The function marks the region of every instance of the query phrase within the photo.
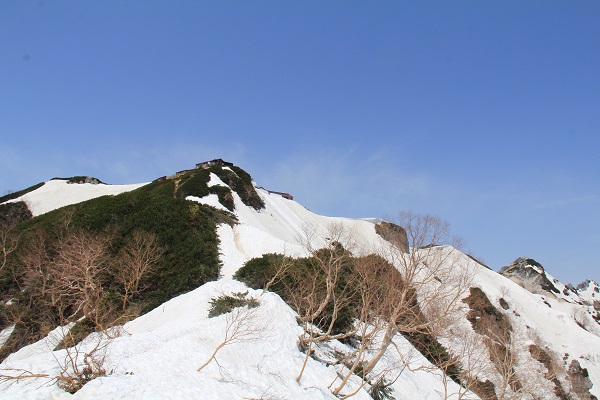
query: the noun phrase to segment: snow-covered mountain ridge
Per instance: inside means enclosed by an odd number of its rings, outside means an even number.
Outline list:
[[[194,204],[206,205],[235,218],[236,222],[220,222],[216,228],[221,263],[220,278],[172,299],[123,325],[120,331],[108,340],[102,335],[91,335],[80,344],[79,353],[102,346],[106,374],[91,380],[72,395],[60,388],[55,378],[63,372],[65,358],[74,355],[67,349],[54,349],[63,329],[54,330],[44,338],[8,356],[0,366],[0,375],[11,376],[24,371],[40,376],[0,381],[0,399],[93,398],[188,399],[322,399],[343,397],[350,394],[359,399],[377,398],[371,389],[375,381],[365,384],[357,373],[352,375],[346,387],[336,395],[333,391],[348,368],[335,357],[350,353],[355,346],[349,341],[328,340],[317,347],[300,380],[296,380],[305,358],[298,341],[303,332],[297,321],[297,314],[276,293],[250,288],[234,279],[235,273],[248,261],[269,253],[279,253],[294,257],[309,257],[307,242],[315,249],[329,246],[333,227],[351,235],[356,249],[384,250],[388,243],[379,232],[380,220],[334,218],[316,215],[294,201],[262,189],[254,189],[264,206],[248,206],[248,189],[228,178],[232,169],[224,165],[225,173],[209,172],[205,190],[184,196],[190,208]],[[600,329],[595,308],[598,285],[592,281],[576,289],[557,281],[535,262],[518,260],[499,274],[481,266],[459,251],[447,246],[432,249],[430,254],[443,254],[443,262],[455,270],[471,272],[469,286],[459,300],[458,317],[436,337],[473,378],[462,382],[470,391],[457,385],[447,374],[436,368],[398,332],[374,373],[385,377],[389,396],[402,399],[476,398],[475,391],[482,398],[558,398],[587,399],[600,396]],[[112,196],[146,188],[147,184],[116,186],[89,183],[69,184],[64,181],[50,181],[41,187],[10,202],[25,201],[34,217],[62,207],[103,196]],[[246,293],[261,304],[254,309],[238,309],[215,318],[207,318],[211,303],[220,296]],[[226,338],[233,316],[242,317],[249,334],[223,347],[206,367],[198,370]],[[0,334],[0,345],[11,336],[13,325],[7,325]],[[178,181],[176,187],[185,187],[187,181]],[[422,298],[427,298],[427,286],[423,286]],[[499,332],[498,325],[505,328],[494,337],[490,332]],[[511,359],[499,361],[500,355]]]

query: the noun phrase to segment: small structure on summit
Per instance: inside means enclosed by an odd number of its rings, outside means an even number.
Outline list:
[[[275,194],[285,198],[289,200],[293,200],[293,195],[292,195],[288,193],[273,191],[267,189],[263,187],[257,187],[257,189],[261,189],[267,191],[269,195],[270,194]]]
[[[293,200],[293,196],[291,194],[282,192],[279,192],[267,190],[269,194],[275,194],[285,198],[289,200]]]
[[[175,173],[175,177],[180,177],[192,171],[191,169],[187,169],[185,170],[178,171]]]
[[[234,163],[227,162],[219,158],[220,159],[216,159],[199,163],[196,164],[196,168],[203,169],[208,168],[214,165],[218,165],[224,167],[232,167]]]

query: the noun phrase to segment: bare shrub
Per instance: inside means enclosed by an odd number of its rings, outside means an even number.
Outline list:
[[[115,274],[116,280],[123,286],[122,305],[122,310],[125,311],[128,302],[132,296],[134,296],[144,289],[140,284],[142,277],[150,271],[160,260],[164,253],[164,249],[158,244],[157,236],[151,232],[135,230],[129,238],[120,253],[117,259],[118,268]]]
[[[88,339],[77,344],[75,346],[66,348],[64,358],[58,362],[60,367],[60,374],[55,377],[58,386],[70,393],[75,393],[87,383],[96,378],[107,375],[106,364],[107,347],[111,342],[114,337],[101,333],[94,333],[88,337]],[[63,340],[74,342],[76,338],[70,337],[70,330],[64,334]]]
[[[201,371],[214,360],[218,363],[216,359],[218,352],[228,345],[241,342],[250,342],[258,340],[264,337],[264,333],[266,328],[259,325],[256,320],[256,312],[257,308],[238,307],[233,309],[226,317],[225,334],[223,340],[219,343],[210,356],[204,363],[197,368],[197,371]]]
[[[71,230],[61,239],[57,248],[57,255],[52,262],[51,277],[51,304],[64,312],[63,317],[67,320],[81,311],[84,316],[95,322],[98,327],[103,325],[103,318],[110,312],[103,307],[107,305],[103,300],[104,291],[101,280],[109,273],[109,262],[110,256],[109,247],[112,241],[112,235],[106,234],[95,235],[82,230]]]
[[[62,350],[64,356],[53,355],[58,367],[58,372],[54,374],[42,374],[23,369],[7,368],[0,371],[0,381],[7,382],[16,382],[26,379],[45,379],[48,385],[56,383],[58,387],[72,394],[76,392],[89,382],[94,379],[108,374],[106,363],[107,349],[113,338],[103,333],[95,333],[76,345]],[[58,336],[53,340],[63,342],[74,342],[71,331],[72,326],[60,328]]]
[[[19,258],[23,267],[23,271],[21,279],[21,288],[29,293],[36,298],[48,296],[50,293],[51,269],[51,260],[47,240],[47,235],[44,230],[37,228],[27,233],[24,245],[19,254]]]
[[[296,381],[300,381],[313,350],[314,344],[331,340],[344,338],[353,335],[353,331],[339,331],[340,313],[351,301],[357,289],[353,276],[349,272],[351,254],[349,250],[355,246],[352,234],[343,229],[341,225],[335,224],[328,227],[325,247],[317,248],[316,243],[322,243],[322,238],[318,237],[315,228],[305,227],[302,242],[310,257],[304,260],[305,264],[299,267],[291,268],[288,263],[284,263],[279,266],[286,271],[279,270],[275,275],[282,277],[283,288],[282,295],[298,314],[298,319],[303,329],[303,334],[299,337],[300,347],[306,350],[304,360]]]
[[[20,233],[15,230],[18,221],[10,221],[0,218],[0,275],[7,265],[9,255],[14,252],[17,248],[19,241]]]
[[[562,392],[561,383],[557,380],[558,362],[549,352],[542,357],[542,348],[533,344],[535,340],[540,341],[534,334],[527,335],[522,329],[503,322],[499,323],[493,318],[479,318],[477,328],[479,340],[485,347],[489,356],[482,360],[476,365],[469,365],[468,373],[474,376],[478,374],[490,377],[494,382],[496,399],[503,400],[553,398],[556,393]]]
[[[295,265],[283,264],[277,272],[282,290],[278,291],[296,311],[304,332],[299,339],[300,346],[305,352],[305,358],[296,381],[300,380],[315,346],[331,340],[352,338],[356,346],[339,360],[339,381],[332,383],[332,393],[345,398],[357,392],[342,394],[343,390],[353,376],[359,375],[363,379],[361,387],[385,380],[390,370],[376,367],[390,347],[395,348],[394,337],[399,334],[406,336],[415,344],[423,344],[419,349],[429,357],[437,357],[438,365],[454,362],[434,338],[454,323],[460,316],[459,311],[464,307],[460,301],[470,284],[475,267],[456,268],[455,262],[459,254],[448,247],[433,245],[449,241],[448,224],[435,217],[404,213],[399,225],[406,230],[410,246],[403,240],[390,240],[386,246],[369,248],[357,245],[352,233],[346,230],[339,224],[330,226],[324,238],[319,236],[316,229],[305,229],[304,247],[310,257],[294,261]],[[398,355],[402,365],[395,365],[396,371],[409,364],[409,359],[403,354]],[[324,243],[324,248],[314,245]]]
[[[402,241],[391,241],[383,250],[380,257],[372,256],[362,257],[355,267],[360,287],[360,303],[358,319],[362,328],[358,334],[362,342],[353,355],[354,363],[332,393],[339,395],[353,373],[360,367],[363,377],[372,374],[384,355],[394,343],[394,337],[401,333],[428,358],[440,368],[451,368],[456,360],[444,351],[435,338],[449,329],[458,319],[463,308],[461,300],[472,280],[474,269],[470,267],[456,268],[458,253],[447,247],[438,245],[449,242],[449,225],[437,217],[410,213],[401,213],[396,223],[406,231],[409,244],[408,248]],[[411,360],[398,352],[399,358],[406,366]],[[458,246],[460,241],[452,241]]]

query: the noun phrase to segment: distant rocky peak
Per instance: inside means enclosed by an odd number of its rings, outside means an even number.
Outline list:
[[[596,310],[600,311],[600,285],[596,282],[592,280],[586,279],[585,281],[579,284],[574,288],[569,283],[569,285],[573,290],[586,304],[593,305]]]
[[[533,259],[525,257],[519,257],[509,265],[502,268],[499,272],[505,276],[504,272],[513,273],[518,273],[527,277],[533,274],[544,274],[545,271],[542,265]]]
[[[589,291],[597,293],[600,293],[600,288],[597,282],[587,279],[586,280],[577,285],[576,290],[579,291]]]
[[[520,257],[507,266],[503,267],[498,273],[510,279],[524,288],[533,293],[543,295],[551,295],[554,297],[563,299],[567,301],[578,302],[579,300],[576,291],[569,287],[564,285],[547,273],[542,265],[533,259],[525,257]]]

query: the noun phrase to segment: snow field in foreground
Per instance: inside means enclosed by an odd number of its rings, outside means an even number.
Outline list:
[[[297,341],[302,329],[297,325],[294,313],[276,294],[249,289],[240,282],[226,279],[209,283],[193,291],[170,300],[149,313],[125,325],[122,335],[109,342],[105,366],[111,374],[93,380],[72,396],[45,379],[28,379],[17,382],[0,384],[0,399],[137,399],[236,399],[259,398],[312,399],[335,399],[328,387],[336,378],[335,368],[310,359],[300,384],[294,380],[300,370],[304,354],[298,350]],[[209,301],[221,295],[247,291],[248,295],[259,299],[260,306],[244,313],[250,313],[249,325],[251,333],[249,340],[231,344],[222,348],[211,363],[198,373],[197,368],[205,362],[224,337],[229,314],[208,318]],[[58,361],[63,359],[66,350],[49,351],[56,343],[48,343],[48,338],[25,348],[11,356],[2,364],[2,368],[23,368],[38,373],[46,373],[53,376],[59,373]],[[406,370],[394,385],[396,399],[438,399],[441,386],[436,376],[425,372],[410,372]],[[364,390],[353,398],[367,400],[371,397]],[[95,346],[93,336],[87,339],[87,346]],[[349,390],[357,384],[358,378],[347,389]]]

